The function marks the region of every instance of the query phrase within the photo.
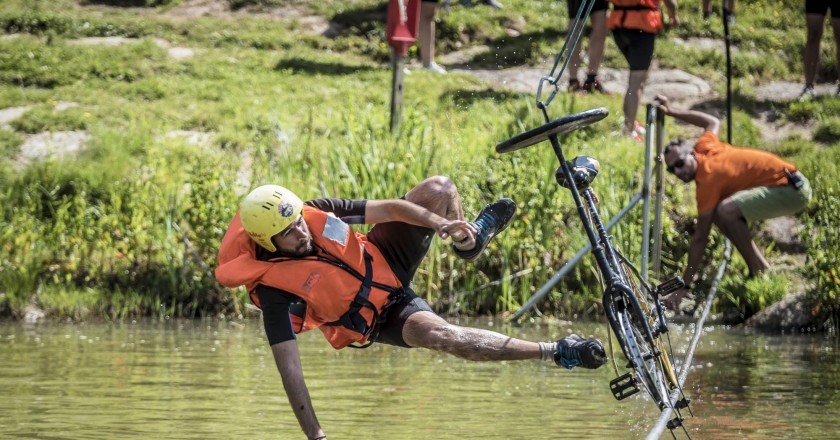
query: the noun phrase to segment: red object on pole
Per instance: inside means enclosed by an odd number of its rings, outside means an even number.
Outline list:
[[[418,29],[420,6],[420,0],[389,0],[386,26],[387,30],[386,34],[389,44],[392,48],[395,56],[405,57],[409,47],[415,43]]]

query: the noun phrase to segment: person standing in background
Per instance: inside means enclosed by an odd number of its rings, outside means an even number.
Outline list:
[[[800,95],[800,101],[808,100],[815,97],[814,85],[819,62],[820,43],[822,38],[825,20],[829,7],[831,11],[831,22],[834,34],[836,58],[840,70],[840,6],[837,2],[826,0],[805,0],[805,14],[807,33],[806,44],[803,53],[805,86]],[[840,88],[839,86],[836,95],[840,97]]]
[[[418,29],[420,44],[419,51],[423,68],[441,74],[447,74],[446,69],[435,62],[435,18],[438,5],[438,0],[422,0],[421,3]]]
[[[608,28],[612,31],[615,42],[627,61],[630,69],[627,90],[625,94],[623,107],[624,117],[623,132],[638,141],[642,142],[646,131],[636,119],[640,99],[654,52],[654,44],[656,35],[663,27],[662,13],[659,8],[663,0],[609,0],[614,6],[608,18]],[[676,0],[664,0],[665,5],[668,10],[670,27],[675,27],[679,25]]]
[[[724,4],[724,8],[723,13],[730,25],[735,23],[735,14],[734,10],[735,6],[735,0],[723,0]],[[712,12],[712,0],[703,0],[703,15],[704,19],[710,19]]]
[[[582,85],[578,77],[578,72],[581,62],[580,49],[576,48],[570,55],[569,66],[569,92],[576,92],[581,91],[589,93],[595,92],[609,94],[603,87],[598,77],[598,72],[603,58],[607,32],[607,17],[609,6],[608,0],[595,0],[590,15],[591,31],[589,35],[588,58],[588,65],[587,76]],[[572,24],[577,12],[583,4],[583,0],[567,0],[569,21],[568,35],[571,30]]]

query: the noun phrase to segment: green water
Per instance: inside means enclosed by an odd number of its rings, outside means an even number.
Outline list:
[[[288,404],[258,319],[229,322],[213,320],[122,323],[24,325],[16,322],[0,322],[0,439],[304,439]],[[318,416],[330,439],[621,439],[644,438],[658,417],[657,407],[640,394],[619,403],[611,396],[607,383],[615,375],[611,368],[566,371],[538,361],[475,363],[423,350],[411,350],[377,345],[365,350],[332,350],[317,332],[300,336],[304,371]],[[709,328],[701,343],[686,385],[695,416],[685,422],[694,439],[838,438],[840,387],[840,353],[836,339],[821,335],[799,336],[757,336],[720,328]],[[606,337],[605,324],[510,327],[484,319],[460,323],[493,329],[512,336],[548,341],[571,330]],[[686,327],[671,331],[674,347],[687,347],[693,329]]]

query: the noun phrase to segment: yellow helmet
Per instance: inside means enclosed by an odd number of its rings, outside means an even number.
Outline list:
[[[294,193],[283,187],[276,185],[263,185],[250,192],[241,203],[240,210],[241,222],[248,236],[261,246],[271,252],[275,252],[277,250],[271,239],[275,235],[282,231],[295,221],[302,210],[303,202]]]

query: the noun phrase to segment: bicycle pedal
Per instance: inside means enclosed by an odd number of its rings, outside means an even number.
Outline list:
[[[665,296],[687,286],[681,276],[677,276],[673,278],[662,283],[657,286],[655,290],[658,296]]]
[[[610,381],[610,389],[614,396],[618,400],[622,400],[635,394],[640,391],[636,380],[631,373],[627,373]]]

